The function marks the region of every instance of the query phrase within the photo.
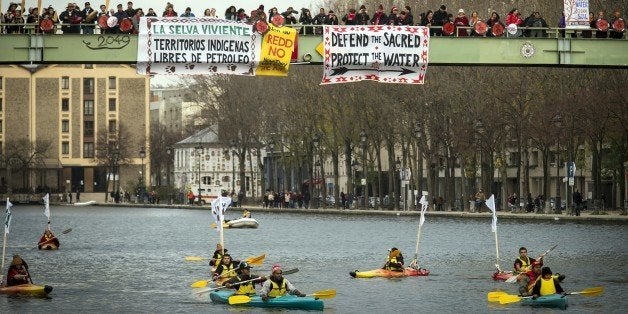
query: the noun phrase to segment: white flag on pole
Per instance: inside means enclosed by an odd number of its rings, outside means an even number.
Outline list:
[[[223,213],[220,207],[220,204],[219,197],[211,202],[211,213],[215,221],[217,230],[219,233],[222,229]]]
[[[497,226],[497,219],[495,206],[495,202],[494,195],[491,195],[491,196],[486,202],[487,207],[491,210],[493,215],[492,228],[492,232],[496,232]]]
[[[49,195],[48,193],[43,197],[44,203],[44,213],[46,217],[50,220],[50,214],[49,199]]]
[[[426,199],[425,195],[423,195],[420,200],[419,202],[422,206],[421,207],[420,217],[419,226],[422,226],[425,220],[425,218],[424,216],[429,204],[427,200]]]
[[[10,208],[14,205],[10,202],[9,198],[7,198],[6,205],[5,216],[6,214],[5,223],[5,234],[9,234],[9,230],[11,221],[11,212]]]

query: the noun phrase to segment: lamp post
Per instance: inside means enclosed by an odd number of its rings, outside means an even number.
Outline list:
[[[118,203],[119,199],[119,195],[120,187],[119,181],[120,183],[119,168],[119,162],[120,156],[119,147],[116,146],[114,153],[114,182],[115,193],[114,202]],[[116,181],[116,177],[117,175],[117,179]]]
[[[231,140],[230,143],[231,156],[232,166],[232,186],[231,184],[232,190],[232,194],[235,194],[235,165],[234,160],[237,152],[236,151],[236,142],[235,140]]]
[[[202,205],[201,198],[202,197],[201,192],[201,151],[203,150],[203,146],[199,143],[195,148],[196,155],[197,161],[198,175],[197,180],[198,178],[198,205]]]
[[[315,167],[314,172],[314,178],[313,182],[315,185],[315,190],[314,188],[315,195],[314,195],[316,202],[316,208],[320,208],[320,202],[319,193],[320,195],[319,186],[319,167],[321,166],[319,152],[320,137],[317,133],[313,138],[314,156],[315,160],[314,167]]]
[[[317,209],[320,208],[320,200],[321,202],[320,191],[319,180],[323,179],[319,179],[319,176],[323,177],[322,176],[322,170],[320,169],[322,165],[320,161],[321,160],[317,160],[315,164],[315,177],[316,187],[316,191]]]
[[[557,131],[557,135],[556,162],[556,190],[555,203],[554,201],[555,207],[555,214],[561,214],[561,206],[560,179],[559,171],[560,169],[560,130],[562,126],[562,117],[558,114],[554,116],[553,121],[556,127]]]
[[[352,187],[351,185],[352,191],[352,198],[351,196],[352,203],[356,196],[356,183],[355,173],[356,173],[359,166],[359,165],[355,159],[352,163],[351,167],[352,169]]]
[[[416,154],[417,158],[417,179],[416,181],[417,187],[416,189],[418,193],[422,193],[422,176],[423,178],[422,168],[423,166],[420,154],[419,148],[421,141],[422,136],[421,123],[417,122],[414,129],[414,134],[417,140],[417,146],[416,144],[417,150]],[[414,197],[416,207],[417,211],[419,209],[418,204],[418,195]]]
[[[272,162],[272,159],[274,154],[274,150],[275,144],[273,140],[271,140],[268,144],[269,152],[270,150],[269,166],[273,169],[269,169],[270,185],[271,190],[274,194],[275,191],[274,184],[273,170],[274,169]]]
[[[166,163],[167,168],[166,179],[166,184],[168,192],[169,204],[172,204],[173,200],[170,189],[170,165],[171,161],[170,157],[173,152],[173,150],[171,146],[166,147],[167,158]]]
[[[401,183],[401,178],[402,180],[401,173],[401,162],[398,156],[395,163],[395,169],[398,174],[398,182],[397,180],[395,181],[400,183],[396,184],[395,183],[396,188],[395,195],[394,200],[395,198],[395,204],[394,209],[399,209],[400,200],[401,188],[400,189]]]
[[[480,160],[479,158],[480,166],[480,188],[482,188],[484,183],[484,176],[485,174],[483,166],[483,151],[481,143],[481,136],[484,132],[484,128],[482,120],[478,120],[475,125],[476,135],[477,135],[476,140],[476,145],[480,152]]]
[[[140,183],[140,197],[142,198],[142,202],[144,202],[144,193],[145,189],[144,176],[144,159],[146,156],[145,146],[142,146],[139,152],[140,157],[142,166],[141,170]],[[119,199],[119,195],[115,198]]]
[[[364,209],[366,209],[368,205],[367,204],[368,191],[367,174],[366,150],[367,142],[367,134],[366,132],[363,128],[359,134],[361,143],[363,156],[362,169],[363,167],[363,174],[362,182],[364,186],[362,193],[363,203]]]

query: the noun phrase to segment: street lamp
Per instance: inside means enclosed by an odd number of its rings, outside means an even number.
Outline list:
[[[320,161],[321,160],[317,160],[315,164],[315,177],[316,191],[317,209],[320,208],[320,201],[321,199],[320,197],[319,174],[322,178],[322,170],[320,169],[322,165]]]
[[[477,147],[480,151],[480,188],[482,188],[485,181],[484,180],[484,176],[485,174],[483,166],[483,151],[481,143],[481,136],[484,132],[484,126],[482,121],[478,120],[475,125],[476,135],[477,135],[476,142]]]
[[[561,214],[561,206],[560,179],[559,171],[560,169],[560,131],[562,127],[562,117],[558,114],[554,116],[553,121],[557,130],[557,134],[556,163],[556,193],[554,205],[555,205],[555,214]]]
[[[318,178],[319,174],[319,167],[321,166],[320,159],[319,150],[318,150],[320,142],[320,137],[317,133],[313,138],[314,156],[315,160],[316,160],[314,164],[315,167],[314,172],[314,177],[313,184],[315,184],[314,190],[315,194],[316,206],[318,209],[320,206],[320,202],[319,193],[320,195]]]
[[[366,132],[363,128],[359,134],[361,143],[363,155],[362,167],[363,169],[363,174],[362,182],[364,186],[362,193],[363,203],[364,209],[368,208],[367,207],[368,186],[367,181],[367,171],[366,154],[367,138],[367,134]]]
[[[232,194],[236,193],[235,192],[235,167],[234,160],[237,152],[236,151],[236,142],[235,140],[231,140],[230,143],[231,156],[232,166],[232,183],[231,188],[232,186]]]
[[[399,181],[396,181],[400,183],[398,184],[396,184],[397,190],[395,194],[395,204],[394,208],[398,209],[400,201],[401,187],[400,189],[401,183],[401,162],[398,156],[395,163],[395,167],[396,171],[398,174]]]
[[[274,154],[274,150],[275,144],[273,140],[271,140],[268,144],[269,152],[270,150],[269,166],[274,169],[274,168],[272,164],[272,159]],[[269,174],[270,180],[269,180],[271,191],[275,192],[274,183],[273,173],[272,169],[269,169]]]
[[[201,151],[203,150],[203,146],[199,143],[195,148],[196,156],[197,160],[198,176],[198,205],[202,205],[201,200]]]
[[[352,163],[351,168],[352,166],[352,189],[353,193],[351,198],[352,202],[356,197],[356,186],[355,181],[356,183],[355,173],[357,172],[359,165],[355,159]]]
[[[171,161],[170,157],[173,151],[172,147],[171,146],[167,146],[166,151],[167,155],[167,159],[166,161],[167,165],[166,184],[168,191],[169,200],[169,204],[172,204],[173,200],[170,189],[170,165]]]
[[[145,148],[143,145],[140,149],[139,153],[141,160],[142,166],[141,170],[140,185],[140,190],[142,201],[143,203],[144,199],[145,184],[144,181],[144,158],[146,157],[146,153]],[[117,198],[119,199],[119,195]],[[119,187],[119,182],[118,185]]]

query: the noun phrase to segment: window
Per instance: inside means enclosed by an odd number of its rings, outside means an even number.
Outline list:
[[[61,110],[64,111],[69,111],[69,99],[67,98],[63,98],[61,101]]]
[[[84,103],[84,115],[94,115],[94,104],[93,100],[85,100]]]
[[[84,78],[83,82],[84,88],[83,93],[86,94],[93,94],[94,92],[94,79],[92,78]]]
[[[3,127],[3,122],[4,121],[0,120],[0,133],[4,132],[2,131]]]
[[[61,79],[61,88],[65,90],[69,89],[69,85],[70,85],[69,81],[70,81],[68,76],[63,76]]]
[[[94,122],[92,121],[84,121],[84,136],[87,137],[93,137],[94,135]]]
[[[114,98],[110,98],[109,101],[109,111],[116,111],[116,99]]]
[[[69,142],[65,141],[63,142],[62,143],[62,154],[67,155],[69,154]]]
[[[84,142],[83,153],[83,157],[86,158],[93,158],[94,156],[94,143],[92,142],[86,142],[85,144]]]
[[[116,131],[117,126],[116,124],[116,120],[109,120],[109,132],[111,133],[115,133]]]
[[[62,120],[62,132],[64,133],[68,133],[69,131],[69,120]]]
[[[3,110],[2,101],[4,99],[0,98],[0,111],[2,111]],[[1,88],[1,84],[0,82],[0,86]]]
[[[109,90],[110,89],[116,89],[116,77],[112,76],[111,75],[108,79]]]
[[[4,77],[0,76],[0,90],[4,89],[3,88],[3,78]]]
[[[85,64],[84,67],[86,69],[93,69],[93,64]]]

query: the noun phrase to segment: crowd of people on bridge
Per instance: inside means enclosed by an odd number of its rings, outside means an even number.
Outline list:
[[[410,6],[393,6],[387,9],[381,4],[374,9],[363,5],[338,14],[332,10],[320,8],[318,14],[313,15],[308,8],[302,8],[300,12],[289,6],[284,12],[275,7],[266,10],[263,4],[250,11],[230,5],[221,17],[214,8],[206,8],[202,14],[196,15],[189,6],[179,13],[169,1],[160,15],[153,8],[149,8],[146,13],[142,8],[135,8],[133,2],[128,1],[125,9],[122,3],[116,5],[116,9],[109,9],[102,3],[97,10],[86,1],[82,9],[77,3],[68,3],[65,9],[59,13],[51,5],[40,12],[36,6],[26,10],[16,3],[11,3],[0,21],[4,26],[0,28],[1,33],[57,33],[58,28],[62,33],[77,34],[94,34],[97,28],[102,33],[138,33],[140,17],[151,16],[193,18],[198,17],[213,18],[254,23],[260,20],[271,22],[276,15],[282,16],[284,25],[417,25],[430,27],[431,36],[453,36],[464,37],[471,36],[494,37],[506,36],[511,37],[546,37],[549,24],[539,11],[534,10],[525,16],[515,7],[507,13],[505,19],[501,19],[499,13],[494,11],[484,18],[475,10],[469,16],[463,7],[451,13],[444,4],[435,10],[428,10],[415,16]],[[625,23],[619,10],[614,10],[609,17],[604,9],[589,13],[590,29],[583,30],[578,34],[574,32],[568,35],[572,37],[595,38],[623,38],[625,30]],[[322,27],[301,27],[301,34],[322,34]],[[557,23],[561,36],[565,37],[565,18],[564,13]]]

